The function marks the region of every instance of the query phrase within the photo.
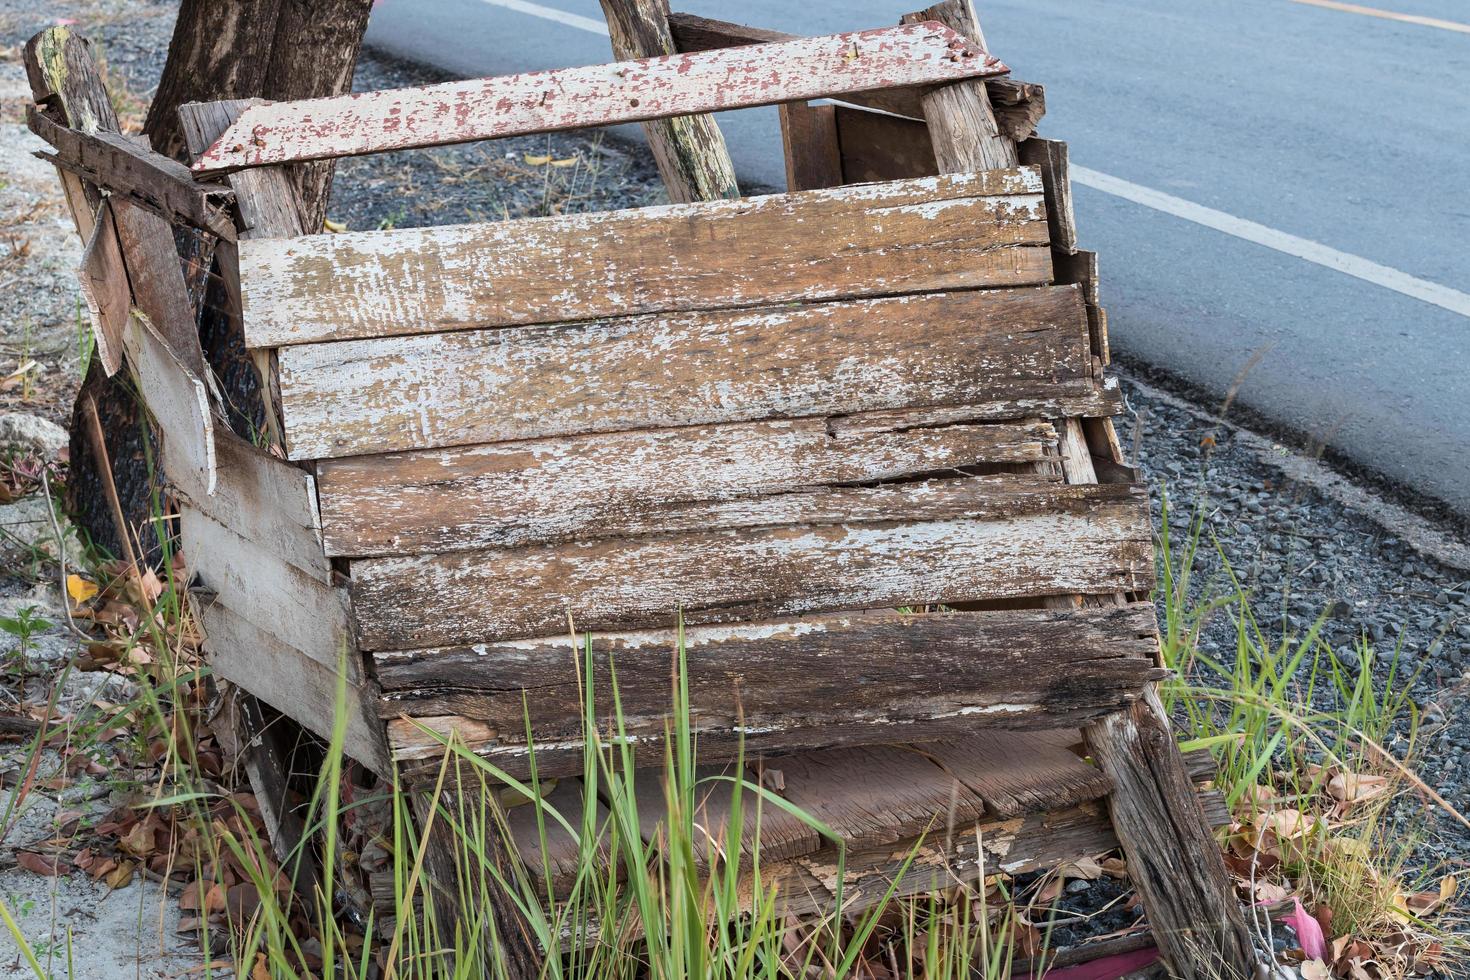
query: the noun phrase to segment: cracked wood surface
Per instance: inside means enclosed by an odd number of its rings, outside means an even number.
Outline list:
[[[673,54],[603,65],[561,69],[257,106],[250,109],[192,164],[195,174],[208,174],[248,167],[348,156],[712,112],[824,97],[842,93],[1006,74],[1007,67],[941,24],[923,23],[688,54]]]
[[[1096,486],[1077,496],[1038,497],[1034,510],[1016,517],[955,518],[956,506],[985,510],[985,484],[957,479],[941,490],[921,484],[894,487],[893,513],[904,512],[901,522],[876,514],[877,523],[838,523],[680,533],[635,540],[614,539],[508,549],[352,561],[353,595],[362,649],[404,649],[545,635],[565,629],[570,616],[577,629],[631,629],[664,627],[679,608],[688,622],[716,622],[823,611],[1059,594],[1133,591],[1152,578],[1152,552],[1144,492],[1124,485]],[[971,502],[957,501],[951,491],[973,491]]]
[[[375,231],[239,242],[246,345],[264,347],[497,326],[949,289],[1043,284],[1052,279],[1040,175],[1033,167],[872,185],[496,223]]]
[[[949,406],[1060,395],[1078,397],[1093,392],[1085,317],[1079,292],[1071,286],[1013,290],[984,290],[704,313],[649,315],[562,325],[461,332],[286,348],[279,353],[280,401],[290,459],[309,459],[569,434],[906,408],[918,405]]]
[[[371,556],[509,546],[583,536],[631,535],[695,529],[731,517],[732,508],[763,506],[767,495],[889,480],[983,464],[1037,462],[1055,439],[1054,429],[1044,422],[934,424],[924,411],[895,412],[866,426],[861,415],[838,421],[822,417],[546,438],[444,450],[326,460],[318,464],[317,477],[329,555]]]
[[[685,629],[684,640],[693,722],[703,760],[733,758],[742,742],[747,752],[961,735],[977,728],[1032,729],[1079,723],[1129,704],[1145,681],[1160,674],[1153,664],[1154,630],[1150,606],[1143,603],[1102,610],[903,613],[889,610]],[[463,717],[481,737],[467,745],[513,775],[527,773],[526,719],[535,734],[538,771],[552,776],[580,771],[582,736],[578,677],[583,668],[583,644],[565,636],[373,654],[383,716]],[[611,671],[615,667],[625,723],[642,759],[655,764],[662,758],[666,718],[672,707],[669,679],[677,638],[672,629],[590,635],[598,717],[610,714]],[[434,758],[443,748],[411,725],[392,726],[395,757],[406,760]]]

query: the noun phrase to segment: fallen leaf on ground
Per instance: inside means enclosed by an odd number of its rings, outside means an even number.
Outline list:
[[[35,873],[51,877],[57,876],[60,872],[60,863],[56,856],[46,856],[32,852],[17,852],[16,858],[19,865]]]
[[[68,593],[74,604],[78,606],[97,595],[100,591],[97,585],[74,573],[68,575],[66,584]]]

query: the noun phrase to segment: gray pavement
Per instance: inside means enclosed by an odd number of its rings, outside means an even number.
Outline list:
[[[1470,512],[1470,222],[1470,35],[1281,0],[1194,4],[1154,0],[1101,3],[1066,0],[998,0],[978,5],[990,47],[1021,78],[1045,83],[1049,109],[1042,133],[1069,141],[1075,165],[1361,259],[1371,282],[1092,187],[1077,187],[1079,237],[1102,255],[1103,285],[1115,349],[1221,398],[1243,372],[1238,401],[1286,428],[1305,433],[1405,487]],[[368,44],[466,77],[610,61],[597,0],[382,0],[369,23]],[[688,11],[809,35],[892,24],[907,7],[871,0],[805,5],[758,0],[735,5],[687,0]],[[779,187],[783,182],[774,109],[723,114],[721,121],[744,183]],[[1452,0],[1382,0],[1403,13],[1470,22],[1470,11]],[[1419,290],[1449,286],[1448,310],[1384,286],[1401,273]],[[546,8],[572,15],[558,22]]]

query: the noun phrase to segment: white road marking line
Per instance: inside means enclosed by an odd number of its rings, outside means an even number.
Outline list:
[[[1452,288],[1417,278],[1401,271],[1267,226],[1086,168],[1072,165],[1070,171],[1074,182],[1322,266],[1470,318],[1470,295]]]
[[[1295,2],[1345,12],[1392,20],[1457,32],[1470,34],[1470,24],[1418,15],[1407,14],[1354,4],[1344,3],[1333,0],[1292,0]]]
[[[530,2],[526,0],[481,0],[481,2],[538,17],[606,37],[611,36],[605,23],[595,19]]]
[[[1069,171],[1077,183],[1248,241],[1300,258],[1470,318],[1470,294],[1413,277],[1399,270],[1321,244],[1074,164]],[[603,36],[610,36],[605,22],[524,0],[480,0],[484,2]],[[1324,6],[1349,7],[1329,0],[1295,0]],[[1370,12],[1374,8],[1358,8],[1352,12]]]

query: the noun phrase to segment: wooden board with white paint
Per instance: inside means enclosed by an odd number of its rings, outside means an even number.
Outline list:
[[[169,344],[145,317],[135,313],[130,319],[123,336],[124,349],[147,408],[163,435],[162,461],[165,477],[199,489],[206,494],[213,493],[218,475],[214,425],[208,394],[203,382],[176,357]]]
[[[819,98],[840,93],[918,85],[1005,74],[1009,69],[980,48],[939,23],[924,23],[690,54],[677,54],[601,65],[561,69],[249,107],[192,165],[196,175],[249,167],[347,156],[638,121]]]
[[[325,460],[317,471],[328,555],[373,556],[518,545],[584,536],[630,535],[691,528],[714,504],[843,484],[861,484],[956,470],[981,464],[1038,463],[1057,437],[1048,422],[932,424],[922,411],[893,413],[864,430],[858,417],[843,418],[841,431],[826,417],[623,432],[500,443],[456,449]]]
[[[1041,179],[1034,167],[747,198],[491,223],[240,241],[239,256],[245,339],[251,348],[495,326],[555,322],[663,311],[692,310],[948,289],[1045,284],[1053,279]]]
[[[240,616],[321,665],[335,670],[346,650],[351,680],[360,679],[360,667],[350,633],[346,590],[331,585],[287,562],[265,543],[249,540],[192,506],[181,507],[180,523],[185,560],[202,588],[217,593]]]
[[[669,626],[681,608],[687,622],[720,622],[823,611],[1076,593],[1107,593],[1148,587],[1153,562],[1145,495],[1123,484],[1091,487],[1082,495],[1039,500],[1029,514],[991,519],[952,519],[953,498],[936,501],[929,489],[918,485],[907,502],[904,522],[810,524],[775,528],[700,531],[633,540],[613,539],[511,549],[358,560],[350,564],[360,644],[364,650],[403,649],[547,635],[566,629],[569,617],[577,629],[612,630]]]
[[[279,352],[280,403],[290,458],[309,459],[582,433],[978,403],[1048,395],[1084,396],[1092,390],[1087,324],[1076,287],[1039,287],[1025,289],[981,290],[726,311],[649,315],[562,325],[483,330],[290,347]]]
[[[1155,633],[1151,605],[1139,603],[1103,609],[906,613],[890,610],[806,617],[760,623],[688,627],[683,635],[692,721],[703,760],[714,761],[746,753],[962,734],[978,728],[1031,729],[1081,723],[1129,703],[1147,680],[1161,675],[1154,665]],[[385,717],[460,715],[490,737],[467,744],[510,773],[527,773],[526,721],[532,726],[539,771],[552,775],[580,771],[582,742],[579,676],[585,671],[583,641],[564,636],[373,654]],[[642,759],[654,765],[663,757],[664,722],[672,708],[669,678],[678,640],[671,629],[590,635],[597,716],[611,714],[612,670],[616,670],[623,722]],[[393,745],[399,759],[437,756],[439,744],[409,729]]]
[[[331,740],[338,707],[338,666],[322,664],[226,606],[222,597],[204,598],[197,604],[205,636],[204,644],[209,664],[218,675],[248,691],[323,738]],[[357,677],[356,654],[349,652],[345,661],[348,672],[342,705],[346,725],[344,749],[348,756],[369,766],[373,771],[386,776],[392,771],[383,724],[376,716],[377,688]]]
[[[218,475],[212,491],[190,478],[187,471],[179,475],[168,465],[173,455],[165,450],[165,475],[190,507],[200,510],[241,537],[263,547],[291,565],[328,585],[332,582],[330,561],[324,553],[315,482],[310,473],[251,445],[223,426],[214,433]]]
[[[122,364],[124,337],[131,312],[131,297],[123,258],[118,239],[111,203],[104,199],[97,212],[78,270],[79,285],[89,313],[95,352],[108,377],[115,374]]]

